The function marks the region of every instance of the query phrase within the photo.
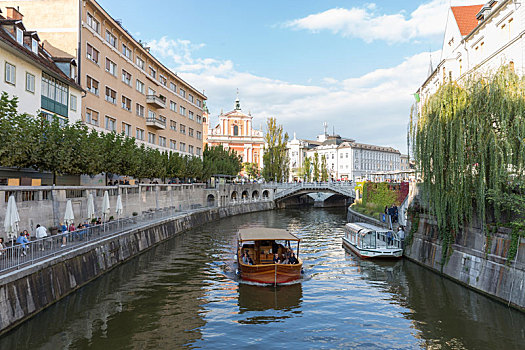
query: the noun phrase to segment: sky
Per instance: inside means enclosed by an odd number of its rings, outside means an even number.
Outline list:
[[[360,142],[394,147],[403,153],[407,152],[407,127],[410,109],[414,101],[413,94],[427,77],[430,61],[436,66],[439,60],[449,6],[478,4],[484,1],[462,0],[395,1],[275,0],[256,1],[222,0],[181,1],[177,0],[97,0],[113,18],[122,20],[123,26],[136,38],[146,42],[155,56],[194,87],[206,94],[212,123],[216,122],[221,111],[233,110],[238,88],[242,110],[252,114],[254,127],[265,129],[267,118],[274,116],[291,138],[313,139],[323,131],[323,122],[327,122],[329,131]],[[154,18],[142,13],[155,14]]]

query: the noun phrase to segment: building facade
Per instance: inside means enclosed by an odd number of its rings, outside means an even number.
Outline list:
[[[519,75],[525,74],[525,6],[521,1],[511,0],[496,1],[492,0],[484,4],[469,6],[455,6],[450,8],[445,29],[441,58],[438,66],[434,69],[430,69],[429,75],[418,90],[420,102],[418,107],[420,112],[425,101],[442,85],[452,81],[462,82],[468,77],[474,74],[490,74],[503,65],[507,65]]]
[[[76,63],[74,59],[54,56],[41,45],[38,32],[26,30],[23,21],[23,16],[14,8],[7,8],[4,15],[0,14],[0,90],[7,93],[11,97],[18,97],[18,112],[34,116],[40,115],[51,119],[54,115],[64,122],[75,122],[81,119],[81,107],[82,89],[74,80],[76,68]]]
[[[137,142],[162,151],[175,151],[182,154],[201,156],[203,145],[202,118],[204,102],[207,97],[172,72],[151,54],[148,46],[133,38],[123,26],[121,22],[112,18],[95,0],[35,0],[33,1],[0,1],[0,7],[17,6],[23,14],[28,27],[41,33],[41,37],[57,48],[75,57],[78,63],[78,82],[87,92],[82,101],[81,118],[89,126],[99,131],[123,133],[127,136],[136,138]]]
[[[220,114],[218,124],[214,127],[210,127],[210,119],[207,112],[205,115],[207,124],[204,128],[207,132],[204,142],[211,146],[216,146],[221,145],[226,149],[232,149],[236,151],[238,155],[242,157],[242,162],[255,163],[260,170],[263,166],[264,138],[263,130],[254,130],[252,124],[253,118],[250,113],[246,114],[242,112],[239,99],[238,97],[235,102],[235,109],[229,112]]]

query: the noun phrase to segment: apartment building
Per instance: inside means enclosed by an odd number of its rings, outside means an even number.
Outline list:
[[[492,1],[469,6],[451,6],[444,29],[444,37],[440,62],[437,67],[430,69],[428,77],[417,91],[419,98],[419,113],[427,98],[433,94],[442,85],[452,81],[461,82],[473,74],[488,74],[495,71],[502,65],[509,65],[516,73],[521,75],[525,74],[525,7],[522,1],[512,0]]]
[[[136,138],[137,142],[165,151],[175,151],[183,154],[201,156],[203,145],[203,107],[206,96],[172,72],[151,54],[147,46],[134,38],[126,31],[121,22],[114,19],[94,0],[35,0],[33,1],[0,1],[0,8],[7,6],[16,6],[24,15],[26,25],[33,30],[39,31],[42,38],[61,50],[76,57],[78,62],[78,82],[88,92],[82,100],[81,113],[82,120],[89,126],[99,131],[120,133]]]
[[[27,31],[23,21],[23,16],[14,8],[8,8],[0,13],[0,91],[8,93],[9,97],[18,97],[18,112],[34,116],[40,115],[50,119],[55,116],[60,120],[64,122],[70,121],[75,122],[81,119],[81,103],[82,89],[75,81],[76,63],[73,57],[56,56],[50,51],[41,46],[39,34],[34,31]]]

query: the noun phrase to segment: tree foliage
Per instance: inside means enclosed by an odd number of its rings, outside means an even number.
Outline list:
[[[241,158],[232,150],[228,151],[220,147],[205,148],[203,158],[183,155],[173,152],[162,152],[157,149],[147,147],[143,144],[137,145],[134,138],[115,133],[99,133],[95,130],[89,130],[82,122],[61,124],[58,118],[54,118],[50,121],[43,117],[33,117],[29,115],[17,113],[17,97],[10,98],[4,91],[0,97],[0,165],[9,167],[32,168],[42,172],[52,172],[56,184],[56,175],[94,175],[102,173],[109,174],[128,175],[137,179],[154,178],[162,179],[171,178],[207,180],[213,174],[237,175],[241,169]]]
[[[325,182],[328,181],[328,176],[329,178],[327,166],[326,155],[322,155],[321,160],[321,181]]]
[[[313,166],[313,181],[319,181],[320,177],[320,167],[319,156],[317,152],[315,152],[312,166]]]
[[[284,133],[282,125],[277,125],[276,118],[269,118],[267,122],[267,131],[265,137],[265,144],[266,144],[263,157],[264,168],[263,169],[263,177],[268,181],[286,181],[289,174],[289,160],[286,147],[289,138],[287,133]]]
[[[525,167],[525,78],[519,77],[505,66],[495,74],[489,77],[478,77],[461,86],[454,84],[448,84],[443,86],[425,102],[422,112],[417,121],[411,116],[411,137],[415,159],[423,177],[423,193],[431,212],[437,218],[437,225],[444,245],[443,263],[448,256],[450,244],[454,242],[457,233],[462,230],[465,223],[471,221],[475,210],[482,227],[486,227],[487,219],[491,216],[499,217],[507,194],[515,193],[517,183],[523,183]],[[487,194],[497,194],[490,207]]]

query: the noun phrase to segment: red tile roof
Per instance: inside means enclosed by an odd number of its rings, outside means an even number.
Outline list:
[[[467,35],[478,25],[478,21],[476,18],[477,14],[485,4],[479,4],[481,5],[461,6],[456,6],[450,7],[453,13],[461,34],[463,36]]]

